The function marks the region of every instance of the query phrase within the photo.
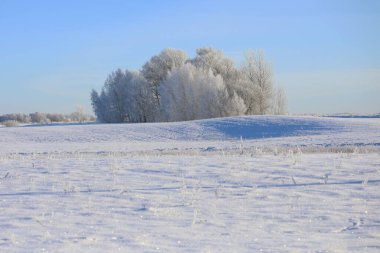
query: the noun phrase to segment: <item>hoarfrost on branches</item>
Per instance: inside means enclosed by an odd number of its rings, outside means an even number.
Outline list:
[[[242,115],[265,114],[286,114],[286,99],[284,90],[273,89],[271,64],[267,62],[262,51],[257,52],[247,51],[245,59],[241,67],[236,67],[233,61],[224,55],[222,51],[212,48],[198,48],[194,58],[188,59],[186,53],[176,49],[165,49],[145,63],[139,72],[118,69],[110,74],[100,92],[93,90],[91,94],[91,98],[93,109],[99,121],[112,123],[121,122],[140,122],[177,121]]]

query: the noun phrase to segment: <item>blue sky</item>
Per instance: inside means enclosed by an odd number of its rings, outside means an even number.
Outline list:
[[[79,106],[84,106],[87,111],[91,112],[89,95],[92,88],[100,89],[108,74],[117,68],[139,69],[149,58],[167,47],[182,49],[193,57],[196,47],[209,46],[220,49],[239,64],[246,49],[263,49],[273,66],[275,83],[286,88],[290,113],[334,113],[341,112],[364,113],[380,112],[380,0],[340,1],[224,1],[220,0],[184,1],[158,1],[91,0],[40,1],[0,0],[0,114],[15,112],[52,112],[69,113]]]

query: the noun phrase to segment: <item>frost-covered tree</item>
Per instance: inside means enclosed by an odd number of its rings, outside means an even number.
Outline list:
[[[120,68],[110,74],[105,82],[102,92],[101,97],[105,103],[106,107],[106,113],[111,121],[109,122],[126,122],[126,117],[127,117],[125,109],[125,105],[126,97],[128,96],[128,92],[127,88],[125,84],[125,74]]]
[[[93,90],[92,95],[92,103],[94,110],[100,121],[112,123],[119,122],[125,122],[126,120],[125,99],[128,94],[127,88],[125,84],[125,74],[120,68],[110,74],[105,82],[104,86],[99,96],[96,91]]]
[[[110,122],[107,120],[106,109],[106,105],[104,101],[103,102],[104,96],[105,98],[104,91],[101,91],[100,96],[97,91],[93,89],[91,93],[91,102],[93,110],[99,122]]]
[[[245,60],[241,68],[241,81],[239,85],[241,90],[241,91],[237,93],[246,94],[242,96],[247,107],[246,114],[264,114],[269,113],[271,105],[271,101],[273,92],[272,77],[272,72],[271,65],[265,59],[264,53],[260,50],[258,53],[248,50],[245,55]]]
[[[46,114],[44,113],[36,112],[34,113],[30,113],[31,122],[34,123],[39,123],[46,124],[50,123],[50,120],[48,119]]]
[[[84,108],[82,106],[78,106],[74,112],[70,115],[71,120],[77,122],[81,123],[86,121],[87,117],[84,111]]]
[[[91,94],[91,100],[94,111],[97,116],[99,121],[112,123],[123,122],[142,122],[153,121],[154,113],[153,114],[154,107],[152,99],[153,99],[149,84],[139,72],[123,71],[119,69],[109,75],[99,95],[94,89]]]
[[[66,115],[55,113],[49,113],[45,116],[51,121],[49,122],[64,122],[69,120],[69,116],[68,118]]]
[[[281,87],[276,87],[274,90],[273,97],[272,108],[273,114],[278,115],[283,115],[287,113],[287,100],[285,92],[283,88]]]
[[[152,95],[150,83],[148,82],[140,72],[129,72],[130,74],[129,84],[129,88],[131,96],[129,99],[129,105],[130,103],[129,109],[129,113],[134,116],[133,122],[150,122],[155,121],[157,110],[156,106],[154,102],[154,98]]]
[[[15,121],[21,123],[29,123],[31,122],[31,118],[30,115],[26,114],[16,113],[18,114],[10,114],[0,115],[0,122],[11,121]]]
[[[157,55],[152,57],[148,62],[143,65],[141,72],[145,78],[151,85],[152,92],[158,107],[160,101],[159,86],[162,81],[164,81],[167,75],[172,69],[177,68],[183,66],[187,58],[186,53],[180,50],[168,48],[162,51]]]
[[[31,123],[46,124],[54,122],[59,122],[80,121],[95,121],[95,118],[92,116],[83,114],[82,116],[82,120],[78,120],[75,112],[69,115],[68,115],[56,113],[46,113],[34,112],[36,113],[24,114],[10,114],[0,115],[0,122],[9,121],[14,121],[20,123]]]
[[[186,54],[180,50],[166,49],[150,59],[139,72],[135,72],[118,70],[110,74],[100,92],[93,90],[91,94],[92,106],[99,121],[106,122],[141,122],[186,120],[247,114],[282,113],[286,111],[286,100],[283,91],[273,92],[271,66],[265,59],[263,52],[254,53],[248,50],[244,62],[240,68],[236,68],[233,61],[224,55],[222,51],[211,48],[199,48],[196,52],[196,56],[188,61]]]
[[[159,89],[161,96],[162,120],[167,121],[176,121],[220,117],[234,115],[240,115],[244,113],[245,109],[243,101],[236,95],[231,100],[224,83],[223,78],[219,75],[215,76],[211,70],[206,71],[197,68],[190,64],[187,64],[181,67],[173,69],[169,74],[166,80],[162,82]]]
[[[196,50],[196,57],[188,61],[198,68],[202,69],[206,71],[211,70],[215,76],[220,75],[222,78],[230,95],[233,96],[235,89],[236,83],[238,82],[239,76],[238,70],[236,68],[233,61],[225,56],[222,51],[213,48],[206,47],[200,48]]]

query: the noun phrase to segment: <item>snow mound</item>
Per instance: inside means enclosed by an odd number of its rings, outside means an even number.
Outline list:
[[[321,145],[326,146],[339,145],[365,145],[380,146],[380,119],[368,119],[358,118],[350,119],[318,117],[274,116],[243,116],[182,122],[162,123],[129,124],[47,125],[43,126],[4,128],[0,129],[0,153],[22,152],[24,150],[35,150],[39,152],[66,151],[88,151],[92,149],[99,151],[131,151],[151,149],[165,149],[182,148],[181,143],[191,141],[190,148],[207,146],[223,148],[225,142],[244,140],[247,146],[266,146],[270,145],[291,146]]]
[[[189,252],[304,252],[379,252],[380,119],[349,119],[316,117],[252,116],[202,120],[186,122],[143,124],[88,124],[0,128],[0,244],[1,252],[27,252],[31,250],[51,252]],[[342,152],[343,148],[360,147],[360,152]],[[309,148],[317,150],[309,153],[303,151]],[[366,153],[366,148],[375,151]]]

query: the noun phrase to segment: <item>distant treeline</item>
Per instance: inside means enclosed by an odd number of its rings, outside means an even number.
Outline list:
[[[240,66],[236,66],[232,60],[224,55],[222,51],[212,48],[198,48],[194,58],[189,58],[184,51],[173,49],[165,49],[145,63],[139,71],[123,70],[119,69],[111,73],[106,80],[100,92],[93,90],[91,94],[92,105],[98,120],[104,122],[140,122],[179,121],[240,115],[271,114],[285,114],[287,110],[287,104],[284,90],[279,87],[274,87],[271,64],[265,60],[263,52],[246,51],[245,58]]]
[[[70,114],[46,113],[42,113],[38,112],[26,114],[20,113],[16,113],[0,115],[0,123],[8,122],[9,127],[16,124],[10,124],[10,122],[27,124],[28,123],[44,124],[64,122],[83,122],[96,121],[96,117],[84,114],[83,109],[77,109],[76,111]]]
[[[369,118],[367,119],[376,118],[380,118],[380,113],[376,114],[362,115],[351,114],[347,114],[339,115],[340,114],[334,115],[335,114],[329,115],[323,115],[323,117],[327,117],[340,118]]]

